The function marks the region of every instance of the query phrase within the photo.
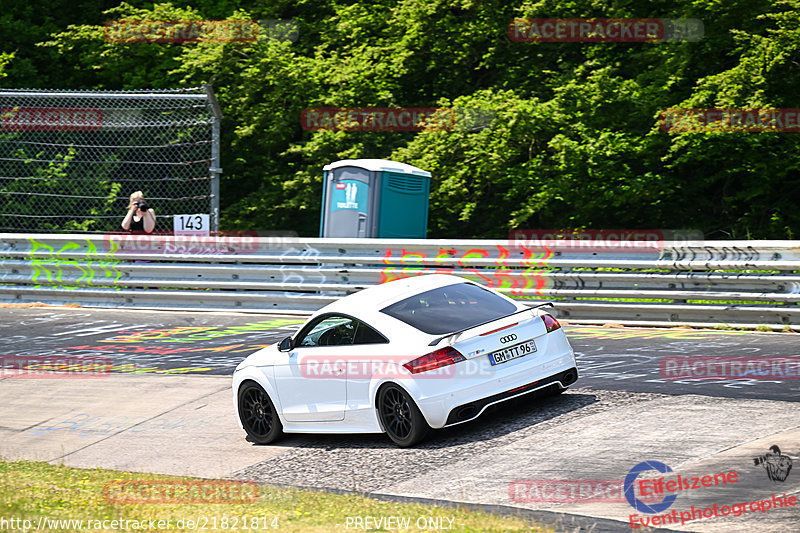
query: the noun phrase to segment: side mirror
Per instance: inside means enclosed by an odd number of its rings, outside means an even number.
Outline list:
[[[286,337],[281,341],[279,345],[278,350],[282,352],[290,351],[293,348],[292,343],[292,338],[290,337]]]

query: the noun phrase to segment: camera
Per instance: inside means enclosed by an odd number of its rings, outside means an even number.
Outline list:
[[[776,456],[781,457],[781,449],[777,445],[773,444],[769,449],[770,453],[764,455],[760,455],[757,457],[753,457],[753,461],[756,466],[763,464],[770,460],[771,458]]]
[[[753,458],[755,466],[757,466],[769,461],[770,458],[776,456],[780,457],[781,453],[780,448],[776,445],[772,445],[769,449],[771,453],[759,456]]]
[[[134,205],[143,212],[145,212],[148,210],[148,206],[147,205],[144,201],[139,201],[141,202],[135,202]]]

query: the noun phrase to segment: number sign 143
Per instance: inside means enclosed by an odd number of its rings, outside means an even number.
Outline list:
[[[175,235],[209,235],[210,226],[209,222],[210,218],[209,214],[182,214],[178,215],[174,215],[173,222],[173,230]]]

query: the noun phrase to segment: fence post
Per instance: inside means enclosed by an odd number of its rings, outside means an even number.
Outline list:
[[[212,143],[211,164],[209,169],[210,175],[210,201],[211,223],[211,229],[214,233],[219,231],[219,210],[221,167],[220,166],[220,137],[221,133],[220,129],[222,117],[221,110],[214,94],[212,86],[209,83],[204,86],[213,113],[212,132]]]

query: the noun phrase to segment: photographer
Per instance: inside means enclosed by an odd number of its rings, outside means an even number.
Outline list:
[[[155,228],[156,218],[153,210],[145,203],[143,194],[140,190],[130,194],[130,199],[128,211],[121,224],[122,228],[133,233],[152,233]]]

